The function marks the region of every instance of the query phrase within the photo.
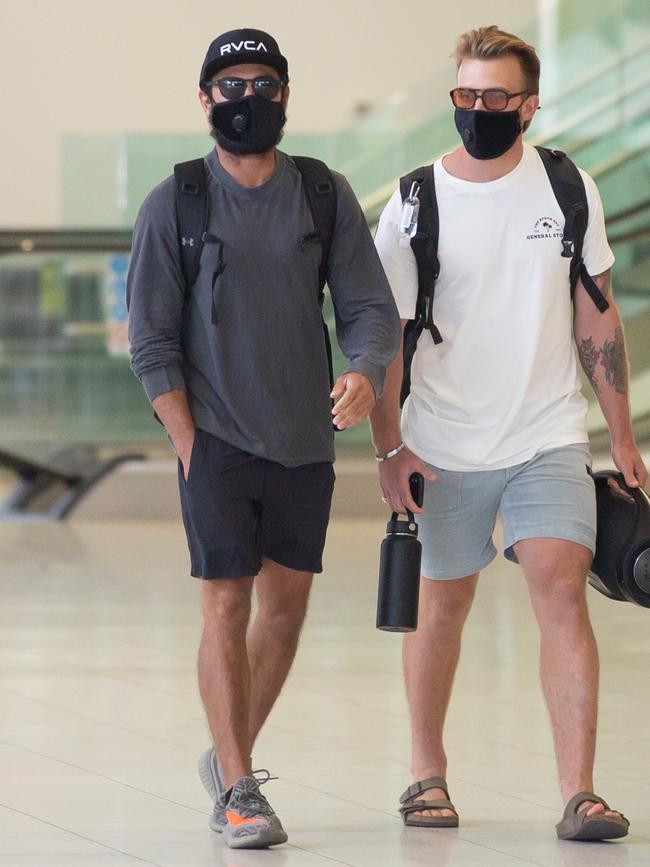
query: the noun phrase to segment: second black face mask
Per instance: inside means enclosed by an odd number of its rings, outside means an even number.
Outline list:
[[[235,154],[254,154],[266,152],[279,143],[286,118],[282,104],[253,94],[236,100],[214,104],[210,117],[214,137],[223,149]]]
[[[466,150],[474,159],[485,160],[493,159],[502,155],[512,147],[521,131],[521,125],[518,110],[507,112],[492,112],[476,110],[467,110],[455,109],[455,123]]]

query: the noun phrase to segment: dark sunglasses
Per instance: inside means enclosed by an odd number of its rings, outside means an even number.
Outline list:
[[[479,90],[471,88],[458,87],[450,91],[450,96],[455,107],[459,109],[466,110],[473,109],[478,98],[480,97],[486,110],[489,111],[504,111],[507,107],[509,102],[513,97],[525,95],[526,99],[530,94],[526,91],[522,91],[513,93],[499,88],[491,88],[483,90]]]
[[[272,76],[260,76],[253,79],[247,79],[239,77],[227,77],[216,79],[206,83],[208,87],[218,87],[221,94],[225,99],[230,100],[238,99],[244,96],[246,92],[248,83],[252,84],[254,93],[258,96],[271,100],[275,98],[284,84],[281,80]]]

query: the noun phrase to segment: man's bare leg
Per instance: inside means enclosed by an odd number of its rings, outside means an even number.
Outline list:
[[[403,662],[405,683],[410,712],[412,737],[412,754],[411,771],[414,782],[436,776],[446,777],[447,761],[443,743],[443,727],[460,654],[462,630],[473,601],[478,579],[478,574],[452,580],[434,580],[422,578],[420,582],[420,599],[417,631],[405,635],[403,645]],[[422,793],[418,798],[430,800],[447,797],[443,791],[436,788]],[[451,810],[418,811],[414,816],[454,816]]]
[[[531,599],[541,633],[540,664],[542,686],[551,720],[563,804],[579,791],[593,791],[593,770],[596,740],[599,668],[598,651],[590,620],[586,598],[586,577],[593,555],[583,545],[558,539],[533,538],[518,542],[514,548],[527,580]],[[603,805],[584,802],[589,814],[604,812]]]
[[[250,672],[246,644],[246,636],[250,615],[253,578],[203,580],[202,601],[204,625],[198,660],[199,688],[214,743],[218,745],[218,755],[224,782],[228,790],[238,778],[250,774],[249,710],[250,706]]]
[[[286,568],[266,558],[256,578],[221,579],[203,582],[203,605],[204,627],[199,653],[199,686],[226,788],[230,787],[236,779],[249,774],[252,745],[278,696],[293,662],[306,613],[313,575]],[[252,585],[256,590],[258,606],[256,617],[249,631]]]
[[[307,610],[313,574],[287,568],[269,559],[264,559],[262,568],[255,581],[255,589],[258,603],[256,615],[248,635],[247,644],[251,678],[249,717],[249,747],[250,751],[284,684],[294,659]]]

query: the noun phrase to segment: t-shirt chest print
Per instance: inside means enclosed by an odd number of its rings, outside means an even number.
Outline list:
[[[559,221],[552,217],[541,217],[537,219],[532,228],[526,236],[527,240],[560,239],[563,237],[563,231]]]

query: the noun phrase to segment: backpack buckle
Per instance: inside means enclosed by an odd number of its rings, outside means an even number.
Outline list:
[[[193,195],[199,195],[199,185],[197,184],[185,181],[182,181],[180,185],[181,192],[186,193]]]
[[[304,252],[305,248],[308,243],[321,243],[321,234],[319,230],[315,230],[300,237],[299,242],[301,251]]]
[[[330,180],[326,181],[315,184],[315,189],[318,195],[323,195],[328,194],[333,192],[333,186]]]
[[[561,256],[565,258],[572,258],[574,253],[574,248],[573,250],[574,243],[573,239],[567,239],[563,238],[562,241],[563,248]]]

